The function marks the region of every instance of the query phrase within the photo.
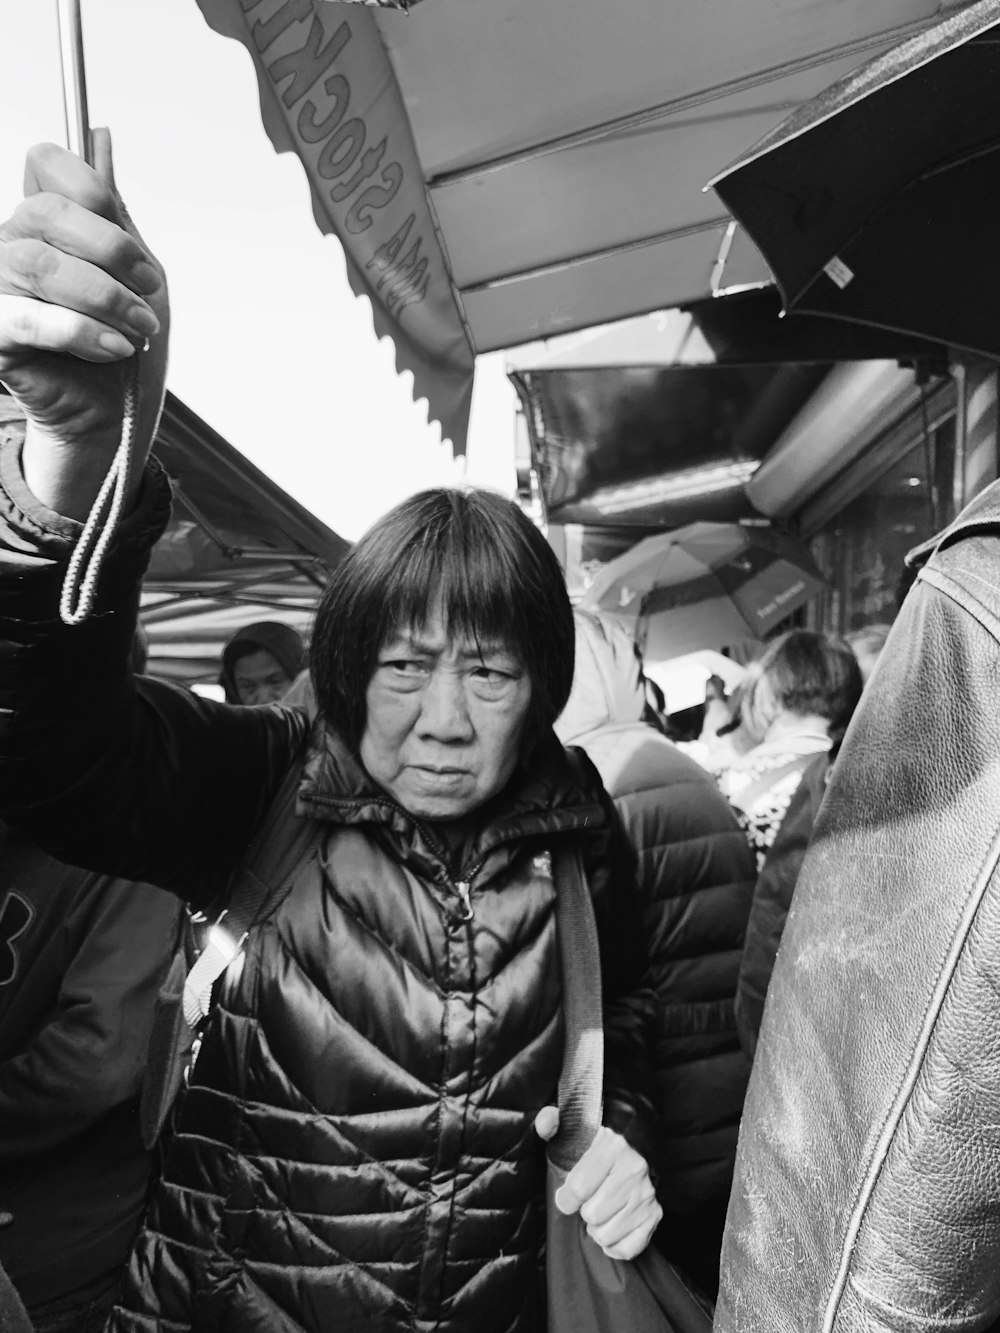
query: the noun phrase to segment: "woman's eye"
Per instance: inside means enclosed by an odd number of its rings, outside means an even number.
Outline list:
[[[415,660],[405,659],[397,659],[384,662],[382,666],[398,675],[414,677],[423,673],[425,669],[424,663]]]
[[[478,679],[486,683],[493,685],[498,686],[511,679],[510,673],[494,668],[481,665],[474,670],[474,676]]]

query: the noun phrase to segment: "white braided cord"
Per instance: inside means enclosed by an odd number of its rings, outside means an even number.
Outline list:
[[[79,625],[88,619],[93,609],[100,572],[106,552],[115,534],[127,499],[132,466],[132,450],[137,417],[140,355],[137,351],[132,361],[125,387],[121,436],[118,448],[69,561],[60,597],[59,614],[63,623],[72,626]],[[102,527],[105,508],[107,515]]]

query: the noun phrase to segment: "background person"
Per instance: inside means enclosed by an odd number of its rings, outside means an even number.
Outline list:
[[[851,690],[847,698],[847,708],[830,728],[831,749],[814,757],[802,774],[755,884],[736,996],[736,1018],[743,1047],[752,1059],[755,1053],[765,1000],[798,878],[825,792],[830,781],[846,730],[889,634],[889,626],[873,625],[848,636],[846,641],[857,657],[863,686]]]
[[[131,507],[103,573],[96,613],[82,631],[60,625],[54,611],[70,548],[118,442],[121,380],[98,361],[102,335],[147,325],[153,345],[140,366],[139,439],[147,447],[163,386],[165,295],[108,184],[108,142],[95,135],[103,176],[51,145],[29,154],[28,185],[57,200],[58,229],[33,195],[0,230],[0,369],[29,416],[25,444],[0,453],[2,688],[11,713],[1,739],[0,802],[23,826],[84,862],[169,886],[201,906],[220,902],[280,784],[297,782],[296,819],[315,820],[315,844],[221,986],[112,1329],[252,1327],[439,1329],[443,1333],[533,1333],[544,1325],[545,1151],[534,1122],[548,1126],[562,1059],[561,989],[549,850],[571,839],[580,851],[595,904],[607,1005],[606,1124],[556,1196],[609,1255],[628,1259],[643,1249],[661,1217],[640,1145],[647,1125],[646,999],[631,990],[645,965],[632,853],[596,773],[571,759],[551,731],[573,678],[573,621],[561,569],[545,539],[513,502],[485,492],[426,491],[385,516],[337,567],[317,615],[310,659],[323,726],[285,707],[230,708],[155,681],[137,682],[123,668],[147,554],[166,520],[170,490],[155,464],[136,476]],[[35,300],[52,302],[26,319],[15,283],[25,235],[38,273]],[[52,695],[74,703],[70,729]]]
[[[758,661],[752,665],[744,685],[741,709],[743,726],[756,745],[719,774],[719,787],[736,811],[761,869],[803,774],[814,756],[828,753],[835,733],[841,733],[861,694],[862,683],[856,657],[837,637],[807,630],[793,630],[772,642]]]
[[[291,627],[282,623],[264,621],[245,626],[235,633],[224,647],[219,682],[223,686],[226,702],[233,704],[254,705],[281,701],[305,666],[306,650],[302,637]]]
[[[139,1116],[139,1099],[158,988],[181,937],[183,908],[175,896],[156,888],[64,865],[0,824],[0,1215],[0,1257],[40,1333],[101,1333],[132,1245],[154,1168],[154,1154],[144,1145]],[[132,644],[130,668],[141,673],[145,659],[145,636],[138,630]]]
[[[654,1159],[658,1196],[665,1212],[656,1243],[712,1296],[717,1289],[719,1255],[749,1064],[740,1052],[734,1014],[736,984],[755,871],[754,860],[737,821],[709,774],[645,721],[645,680],[629,634],[612,619],[576,610],[576,663],[572,692],[555,730],[564,743],[582,746],[596,766],[638,854],[639,891],[657,1004],[655,1062],[662,1127]]]

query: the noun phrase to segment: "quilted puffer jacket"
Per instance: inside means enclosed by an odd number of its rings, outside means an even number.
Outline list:
[[[740,1048],[734,1014],[736,986],[755,873],[753,855],[734,815],[709,774],[642,719],[645,701],[640,669],[628,636],[609,620],[577,613],[576,666],[572,694],[555,728],[562,741],[583,747],[597,768],[637,852],[643,916],[656,999],[656,1069],[662,1130],[654,1156],[664,1220],[657,1238],[661,1248],[711,1292],[717,1283],[722,1231],[731,1183],[738,1129],[750,1067]]]
[[[745,1113],[726,1235],[716,1329],[723,1333],[979,1333],[1000,1316],[1000,635],[1000,484],[983,492],[936,542],[915,555],[920,569],[845,739],[804,860],[768,995]]]
[[[112,1324],[116,1330],[439,1330],[443,1333],[532,1333],[543,1328],[542,1268],[544,1147],[532,1130],[533,1116],[554,1094],[561,1058],[560,980],[547,852],[558,838],[579,838],[595,903],[608,1004],[607,1121],[648,1151],[637,1129],[647,1013],[633,989],[645,964],[629,851],[598,780],[549,736],[499,797],[460,866],[452,865],[433,835],[374,786],[336,737],[319,727],[305,743],[303,715],[277,707],[232,710],[151,680],[136,685],[123,667],[145,552],[164,516],[165,486],[154,470],[103,577],[96,615],[82,628],[68,631],[52,620],[67,544],[79,527],[40,508],[25,491],[10,450],[0,453],[5,553],[0,591],[0,690],[8,708],[0,735],[0,800],[13,819],[68,858],[159,883],[204,906],[229,878],[284,773],[306,753],[298,811],[321,825],[315,847],[271,920],[252,932],[242,964],[225,977],[156,1196]],[[471,884],[471,914],[456,889],[459,878]]]

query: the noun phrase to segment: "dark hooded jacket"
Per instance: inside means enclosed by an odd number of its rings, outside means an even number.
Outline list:
[[[32,844],[10,836],[0,827],[0,1212],[11,1217],[0,1229],[0,1256],[30,1311],[51,1314],[80,1305],[90,1291],[111,1286],[126,1262],[146,1198],[154,1158],[143,1144],[139,1120],[139,1095],[158,988],[180,937],[182,907],[174,896],[146,884],[134,884],[61,864]]]
[[[315,846],[270,919],[251,933],[243,962],[224,977],[158,1191],[111,1328],[118,1330],[439,1330],[443,1333],[525,1333],[545,1327],[542,1275],[544,1148],[532,1129],[536,1110],[553,1099],[561,1060],[560,983],[547,852],[558,838],[578,839],[595,902],[604,971],[608,1045],[605,1119],[649,1152],[640,1130],[647,1010],[632,990],[644,967],[631,853],[595,774],[572,764],[551,734],[496,799],[460,866],[453,865],[433,834],[374,785],[336,736],[319,724],[307,740],[304,715],[281,707],[230,709],[155,681],[134,682],[123,667],[146,550],[165,518],[165,487],[155,468],[103,574],[96,615],[81,629],[68,631],[52,620],[67,547],[80,528],[38,505],[23,486],[14,449],[0,454],[6,556],[0,603],[5,640],[0,687],[10,709],[0,739],[0,800],[19,820],[80,861],[171,887],[201,906],[219,897],[289,765],[304,763],[298,813],[318,822]],[[68,690],[73,720],[50,706]],[[472,916],[463,909],[458,880],[470,885]]]
[[[657,1240],[666,1253],[710,1289],[717,1283],[718,1258],[749,1066],[740,1049],[734,1014],[736,983],[753,886],[754,859],[734,815],[709,774],[642,719],[645,701],[642,674],[628,635],[607,619],[578,614],[576,665],[572,695],[555,729],[562,740],[583,747],[597,768],[637,852],[644,924],[657,1002],[656,1070],[662,1131],[655,1155],[659,1198],[666,1215]]]

